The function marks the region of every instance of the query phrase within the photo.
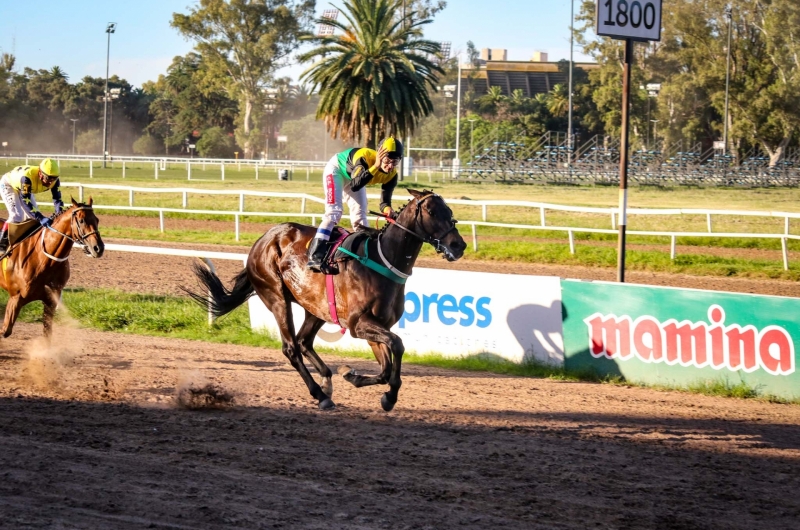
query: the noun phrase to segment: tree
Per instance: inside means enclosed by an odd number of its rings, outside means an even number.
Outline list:
[[[75,146],[78,153],[83,154],[99,154],[102,150],[102,131],[99,129],[91,129],[78,134],[75,142]]]
[[[230,97],[238,101],[240,108],[237,123],[236,139],[244,150],[244,157],[253,157],[255,143],[261,132],[253,125],[258,122],[263,97],[262,92],[274,72],[297,47],[299,38],[308,27],[316,0],[200,0],[198,7],[191,8],[189,14],[174,13],[171,25],[188,39],[195,41],[195,48],[208,64],[207,74],[217,80],[229,78],[229,82],[223,83]]]
[[[146,156],[155,155],[161,152],[161,143],[156,138],[149,134],[144,134],[135,141],[132,147],[135,154]]]
[[[202,157],[221,158],[230,158],[233,152],[234,145],[232,136],[219,127],[213,127],[203,131],[201,137],[196,144],[197,151]]]
[[[359,142],[365,137],[367,145],[374,146],[379,136],[389,134],[404,135],[414,130],[420,119],[434,111],[428,91],[436,91],[437,74],[444,74],[443,70],[429,58],[440,52],[440,44],[422,38],[422,27],[431,20],[412,21],[409,14],[405,20],[394,15],[401,9],[399,0],[345,0],[345,22],[323,19],[317,21],[336,27],[342,34],[323,37],[309,37],[319,46],[299,56],[301,62],[318,60],[300,77],[309,79],[315,89],[320,88],[321,97],[317,110],[317,118],[323,118],[332,136]]]

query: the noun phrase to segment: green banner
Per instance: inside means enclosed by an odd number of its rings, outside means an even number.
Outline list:
[[[763,393],[789,398],[800,398],[800,376],[797,371],[800,342],[800,300],[787,298],[610,283],[563,280],[562,285],[563,325],[566,367],[570,369],[593,368],[600,374],[619,375],[630,381],[676,385],[684,385],[701,380],[726,380],[733,384],[742,381]]]

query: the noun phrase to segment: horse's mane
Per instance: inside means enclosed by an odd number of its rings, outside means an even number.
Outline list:
[[[65,214],[71,211],[72,209],[77,208],[86,207],[86,204],[82,203],[78,203],[77,206],[72,204],[65,208],[63,208],[61,212],[53,218],[53,220],[57,220]]]
[[[400,215],[408,206],[415,198],[413,197],[407,201],[403,206],[396,210],[396,218],[400,216]],[[425,197],[434,193],[433,190],[428,190],[422,189],[422,197]],[[391,223],[386,222],[380,230],[380,234],[381,233],[385,232]]]

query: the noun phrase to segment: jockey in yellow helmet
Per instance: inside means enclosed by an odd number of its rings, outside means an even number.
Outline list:
[[[391,135],[379,143],[377,151],[369,148],[354,148],[334,155],[324,169],[323,179],[326,201],[324,215],[309,249],[309,260],[307,266],[315,272],[320,272],[322,263],[329,249],[331,232],[341,218],[343,213],[342,202],[344,194],[349,207],[352,227],[356,229],[367,225],[367,199],[365,186],[378,184],[382,187],[380,211],[390,216],[394,214],[391,204],[392,195],[398,181],[397,168],[403,155],[403,144]]]
[[[39,166],[18,166],[0,178],[0,193],[8,211],[8,217],[0,232],[0,251],[4,251],[8,245],[8,223],[18,223],[26,219],[36,219],[44,226],[49,225],[50,219],[42,214],[38,209],[34,195],[50,189],[56,214],[60,213],[64,206],[61,196],[59,178],[60,174],[58,161],[48,158],[42,161]]]

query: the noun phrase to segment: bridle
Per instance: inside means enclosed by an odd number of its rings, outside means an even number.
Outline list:
[[[426,243],[432,245],[439,254],[443,253],[452,255],[448,247],[441,242],[449,233],[456,229],[457,220],[451,219],[451,226],[438,236],[428,234],[420,235],[415,229],[420,226],[424,232],[424,227],[421,226],[420,213],[422,207],[422,203],[426,200],[433,197],[439,197],[438,194],[431,193],[420,199],[415,198],[416,204],[413,227],[414,225],[414,230],[400,224],[394,219],[384,214],[373,212],[369,212],[375,215],[382,217],[389,223],[401,229]],[[378,248],[380,251],[380,235],[378,241]]]
[[[96,229],[88,233],[84,233],[80,226],[76,221],[75,214],[81,210],[94,210],[89,206],[78,206],[70,209],[70,224],[73,234],[77,233],[79,237],[75,238],[70,236],[56,229],[49,224],[46,229],[54,232],[71,241],[79,246],[84,247],[88,246],[85,241],[88,237],[99,233]],[[43,230],[41,239],[42,241],[42,252],[50,259],[60,262],[66,261],[69,256],[62,258],[55,257],[47,252],[44,245],[44,238],[45,230]]]

